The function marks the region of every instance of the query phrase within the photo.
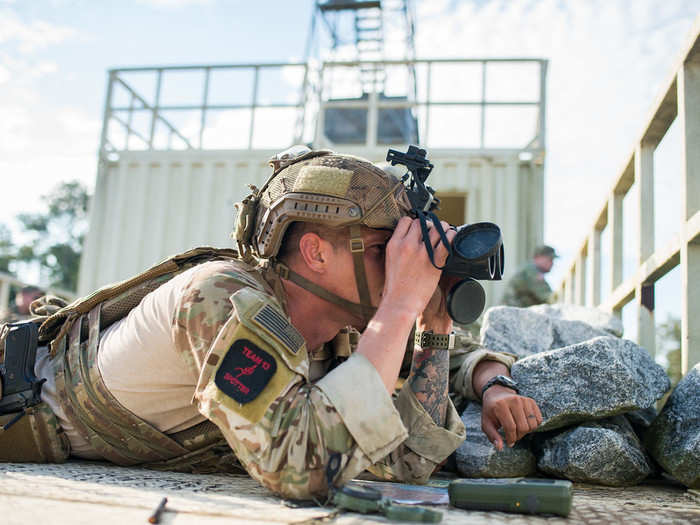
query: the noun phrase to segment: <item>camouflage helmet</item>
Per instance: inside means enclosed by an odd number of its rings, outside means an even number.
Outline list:
[[[361,227],[393,229],[400,218],[409,213],[411,207],[402,181],[366,160],[350,155],[339,154],[326,150],[314,151],[302,146],[296,146],[271,158],[270,163],[275,171],[260,190],[252,187],[253,193],[236,205],[238,213],[234,235],[242,259],[268,259],[273,271],[321,298],[337,305],[368,322],[376,309],[372,304],[363,260],[364,248]],[[296,272],[276,258],[286,231],[292,222],[309,222],[334,227],[349,227],[349,247],[352,254],[356,285],[360,301],[356,303],[331,292]]]
[[[274,172],[263,187],[248,198],[255,203],[254,219],[250,213],[247,218],[241,216],[245,201],[239,207],[239,223],[235,236],[239,242],[244,241],[258,258],[267,259],[274,257],[279,252],[282,240],[290,224],[297,221],[315,223],[333,227],[363,225],[372,228],[393,229],[400,218],[408,213],[410,205],[402,183],[399,179],[364,159],[350,155],[338,154],[328,150],[313,151],[303,146],[296,146],[269,159]],[[238,234],[247,228],[247,239]]]

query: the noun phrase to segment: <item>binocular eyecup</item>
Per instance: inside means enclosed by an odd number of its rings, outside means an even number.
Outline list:
[[[485,304],[485,292],[478,280],[502,280],[504,268],[504,248],[500,229],[496,224],[488,222],[480,222],[457,227],[457,234],[451,243],[452,253],[448,258],[443,270],[446,274],[463,278],[449,290],[446,300],[448,313],[453,320],[461,324],[468,324],[476,321],[483,311]]]

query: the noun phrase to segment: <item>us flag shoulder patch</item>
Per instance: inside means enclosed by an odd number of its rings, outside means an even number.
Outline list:
[[[304,344],[304,340],[301,335],[288,320],[273,307],[266,303],[253,317],[253,321],[271,335],[280,341],[292,354],[296,355]]]

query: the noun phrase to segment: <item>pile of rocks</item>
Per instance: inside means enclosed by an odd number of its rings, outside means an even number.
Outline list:
[[[634,343],[620,338],[622,328],[619,319],[598,310],[581,307],[540,305],[532,308],[494,307],[486,313],[481,333],[482,343],[489,349],[517,354],[520,358],[511,369],[511,375],[519,383],[522,395],[533,397],[543,414],[543,422],[537,432],[511,449],[498,453],[480,429],[480,404],[470,404],[461,416],[467,428],[467,438],[455,455],[458,471],[465,477],[504,477],[530,475],[536,469],[545,474],[577,481],[614,486],[632,485],[640,482],[656,469],[650,454],[666,470],[688,486],[697,486],[700,478],[700,368],[696,367],[677,387],[659,416],[654,405],[670,388],[670,383],[662,367],[654,362],[647,351]]]
[[[657,462],[677,479],[690,488],[700,488],[700,364],[696,364],[677,385],[658,417],[654,420],[644,437],[644,441],[649,451]]]

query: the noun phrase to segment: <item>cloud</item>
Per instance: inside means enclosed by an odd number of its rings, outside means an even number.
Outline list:
[[[35,210],[39,205],[38,198],[61,180],[80,178],[91,184],[96,164],[95,155],[99,138],[100,120],[88,116],[85,109],[59,106],[43,93],[41,83],[44,78],[60,71],[57,63],[44,57],[46,49],[76,37],[77,32],[71,28],[39,20],[23,21],[13,9],[0,7],[0,116],[0,179],[3,189],[0,193],[0,221],[5,222],[18,213]]]
[[[76,35],[76,31],[70,27],[52,24],[41,20],[33,21],[28,23],[21,20],[14,11],[8,8],[0,8],[0,44],[14,44],[21,54],[30,54],[36,51],[62,42]]]

